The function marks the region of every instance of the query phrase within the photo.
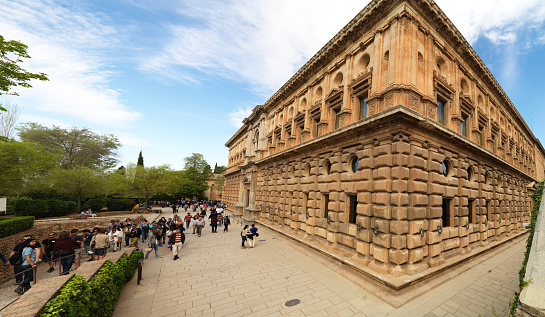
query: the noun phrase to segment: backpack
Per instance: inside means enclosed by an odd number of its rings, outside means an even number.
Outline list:
[[[23,263],[22,254],[23,249],[22,247],[12,255],[9,259],[9,263],[14,266],[18,266],[22,264]]]

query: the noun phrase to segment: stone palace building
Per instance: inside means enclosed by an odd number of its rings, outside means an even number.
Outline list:
[[[545,178],[545,150],[479,56],[433,0],[373,0],[317,53],[263,105],[256,106],[250,116],[243,120],[243,125],[226,143],[229,153],[223,201],[234,211],[276,227],[285,232],[318,243],[326,250],[339,250],[352,256],[358,264],[374,274],[398,277],[421,274],[443,265],[452,257],[470,257],[478,250],[484,249],[523,233],[523,222],[529,222],[533,191],[537,181]]]

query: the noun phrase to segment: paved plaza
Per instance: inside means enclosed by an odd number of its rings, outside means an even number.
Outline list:
[[[384,290],[358,277],[349,270],[277,233],[259,226],[260,235],[255,248],[241,249],[239,235],[242,225],[233,222],[230,232],[211,233],[210,226],[205,227],[201,238],[186,231],[186,242],[180,260],[174,261],[166,247],[159,248],[163,258],[156,259],[152,253],[144,265],[144,279],[138,287],[134,278],[125,286],[118,301],[114,316],[353,316],[479,316],[493,316],[492,307],[501,316],[508,316],[508,302],[513,296],[518,284],[517,275],[523,257],[526,235],[456,268],[445,274],[444,280],[432,289],[396,308],[373,294],[384,294]],[[299,304],[288,308],[284,303],[293,299],[301,300]]]

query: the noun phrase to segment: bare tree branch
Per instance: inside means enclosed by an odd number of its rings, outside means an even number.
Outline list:
[[[13,105],[6,103],[7,104],[0,105],[7,110],[0,113],[0,135],[8,139],[12,139],[15,135],[17,123],[20,116],[21,108],[17,105]]]

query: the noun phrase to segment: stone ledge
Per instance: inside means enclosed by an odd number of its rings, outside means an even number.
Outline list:
[[[71,272],[70,274],[41,280],[28,291],[20,297],[2,313],[2,317],[30,317],[39,316],[43,308],[48,301],[58,295],[61,289],[75,274],[83,276],[87,282],[97,273],[107,260],[111,260],[113,263],[117,263],[124,253],[130,255],[134,252],[134,248],[129,248],[120,252],[108,253],[103,260],[83,263],[77,270]]]
[[[357,262],[354,257],[344,255],[342,252],[335,252],[332,248],[296,235],[287,232],[281,229],[264,222],[256,218],[255,222],[261,225],[295,241],[333,260],[373,281],[377,285],[381,285],[386,287],[384,292],[387,296],[380,296],[381,299],[387,302],[394,307],[399,307],[420,294],[428,291],[435,286],[424,286],[424,281],[433,280],[442,273],[448,273],[451,268],[488,253],[518,238],[522,238],[528,233],[526,230],[522,231],[512,232],[511,235],[499,241],[494,241],[490,243],[485,247],[475,247],[472,252],[464,255],[457,255],[445,260],[445,264],[430,268],[424,272],[409,276],[405,275],[398,277],[387,274],[381,274],[365,265]],[[447,279],[455,278],[455,276],[450,275]],[[442,277],[441,282],[446,281]]]

